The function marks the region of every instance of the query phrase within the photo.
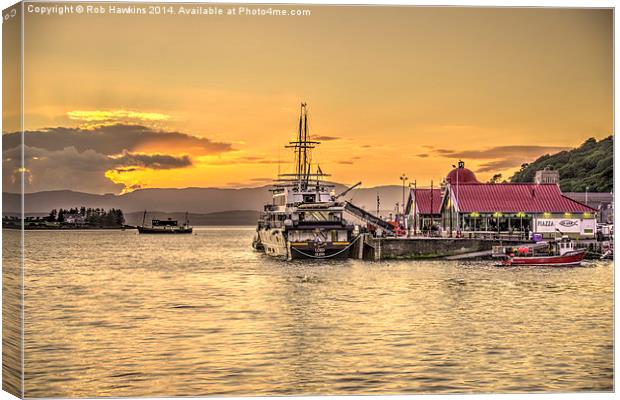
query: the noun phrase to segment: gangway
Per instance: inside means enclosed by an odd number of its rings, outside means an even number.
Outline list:
[[[345,201],[345,211],[349,212],[350,214],[354,215],[368,223],[381,228],[389,232],[394,232],[394,227],[389,223],[359,207],[348,201]]]

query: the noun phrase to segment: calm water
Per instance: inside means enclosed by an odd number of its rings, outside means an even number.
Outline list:
[[[284,263],[251,251],[252,228],[203,228],[191,236],[140,236],[131,231],[26,232],[25,396],[136,396],[406,393],[572,391],[612,391],[613,369],[612,311],[613,303],[613,263],[593,263],[581,268],[497,268],[486,262],[384,262]],[[4,231],[10,241],[17,233]]]

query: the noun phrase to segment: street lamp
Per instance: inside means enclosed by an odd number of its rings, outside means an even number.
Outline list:
[[[458,165],[459,166],[452,165],[455,170],[456,168],[456,205],[458,208],[459,204],[459,169],[463,168],[464,164],[461,160],[459,160]],[[458,235],[460,231],[460,227],[459,214],[457,210],[457,225],[456,223],[457,235]]]
[[[417,201],[417,180],[413,180],[415,181],[413,183],[409,183],[409,187],[411,202],[411,212],[413,221],[414,237],[417,233],[417,217],[416,213]],[[413,194],[411,194],[411,189],[413,186]],[[406,220],[407,222],[408,220],[408,216]]]
[[[587,207],[588,203],[588,192],[589,186],[586,186],[585,191],[585,204]]]
[[[404,215],[405,199],[405,186],[406,182],[408,179],[408,177],[403,173],[400,177],[399,179],[402,181],[402,212]]]

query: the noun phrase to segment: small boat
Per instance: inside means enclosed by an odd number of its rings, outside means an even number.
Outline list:
[[[493,254],[503,258],[501,266],[579,266],[586,255],[586,250],[575,250],[574,243],[565,235],[560,241],[540,242],[532,246],[512,247],[508,247],[502,248],[501,255]]]
[[[185,221],[183,225],[179,225],[177,220],[172,220],[170,217],[166,220],[153,219],[150,226],[146,226],[145,222],[147,211],[145,211],[143,217],[142,225],[137,227],[139,234],[190,234],[193,232],[193,228],[189,224],[188,215],[187,211]]]

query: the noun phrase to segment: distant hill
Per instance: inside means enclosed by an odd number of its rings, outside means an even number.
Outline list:
[[[237,210],[261,211],[264,205],[272,200],[268,185],[262,187],[234,189],[208,188],[160,189],[143,189],[120,195],[109,194],[103,195],[78,192],[67,190],[49,191],[26,194],[24,201],[26,214],[47,213],[52,209],[79,207],[81,206],[106,209],[115,208],[121,209],[126,214],[147,210],[155,212],[188,212],[198,214],[207,214]],[[353,190],[344,197],[348,200],[352,199],[356,204],[369,210],[375,210],[377,193],[381,199],[381,207],[386,213],[393,211],[395,203],[402,201],[402,186],[395,185],[370,188],[361,188]],[[20,194],[4,193],[3,194],[3,215],[19,212],[20,208]],[[345,189],[344,185],[337,184],[335,191],[339,193]]]
[[[613,135],[597,142],[594,138],[587,139],[580,147],[550,155],[544,155],[531,163],[523,165],[521,169],[511,177],[511,182],[533,182],[536,171],[547,168],[553,170],[558,170],[560,175],[560,184],[562,192],[584,192],[587,186],[589,192],[609,192],[613,190]]]

